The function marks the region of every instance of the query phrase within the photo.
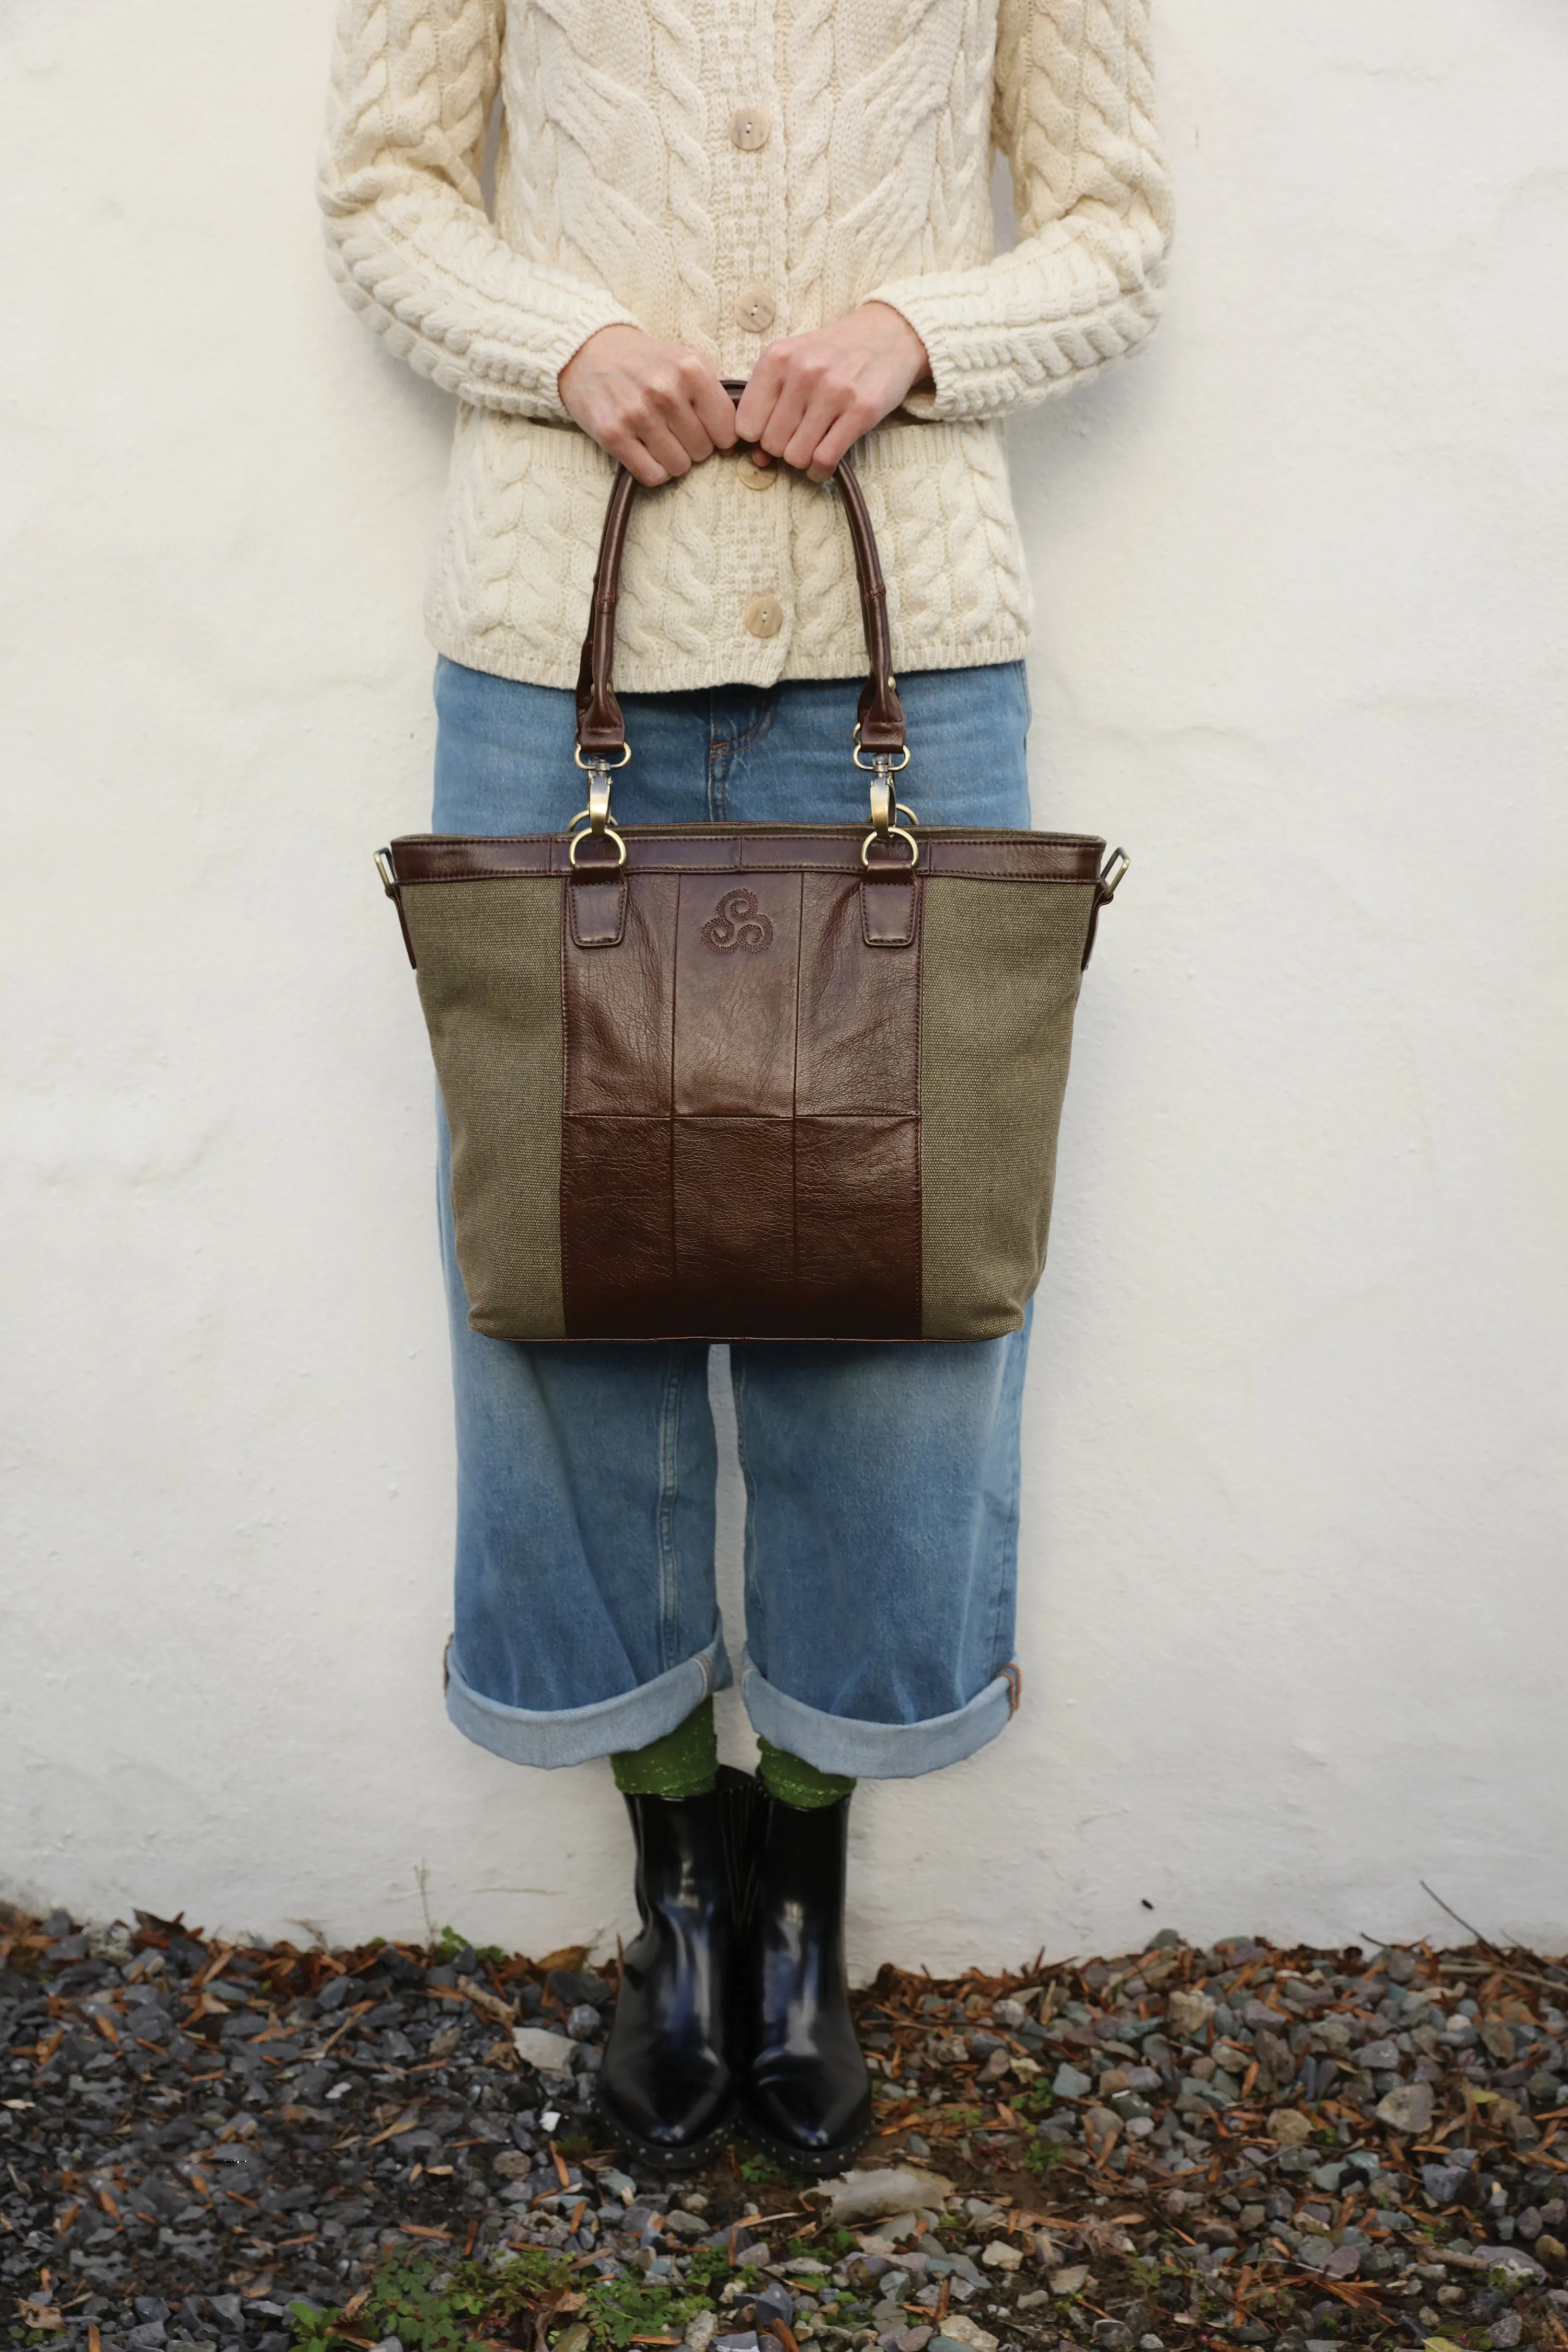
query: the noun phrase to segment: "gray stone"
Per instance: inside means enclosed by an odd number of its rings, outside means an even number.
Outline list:
[[[1499,2244],[1483,2244],[1477,2249],[1477,2253],[1492,2273],[1502,2273],[1513,2281],[1543,2281],[1547,2274],[1542,2263],[1520,2247]]]
[[[1167,2017],[1172,2030],[1180,2039],[1192,2039],[1201,2034],[1215,2014],[1217,2004],[1208,1996],[1201,1992],[1182,1990],[1172,1992],[1167,2002]]]
[[[1073,2066],[1070,2063],[1063,2062],[1058,2067],[1052,2084],[1054,2096],[1074,2099],[1081,2099],[1094,2089],[1092,2078]]]
[[[1375,2071],[1383,2070],[1398,2071],[1401,2054],[1394,2039],[1388,2038],[1363,2043],[1355,2053],[1356,2062],[1363,2070]]]
[[[513,2045],[523,2063],[549,2075],[565,2075],[571,2072],[577,2045],[566,2036],[540,2027],[518,2026],[512,2029]]]
[[[550,1991],[567,2008],[586,2003],[601,2008],[609,2000],[612,1989],[607,1980],[595,1972],[551,1969],[546,1979]]]
[[[589,2003],[584,2002],[574,2005],[564,2021],[567,2035],[575,2040],[585,2040],[599,2031],[602,2021],[599,2010]]]
[[[1375,2111],[1378,2118],[1391,2130],[1405,2136],[1421,2137],[1431,2129],[1434,2114],[1432,2085],[1425,2082],[1416,2082],[1393,2090],[1380,2101]]]

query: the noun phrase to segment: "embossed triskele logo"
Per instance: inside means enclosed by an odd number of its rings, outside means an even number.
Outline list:
[[[702,936],[709,948],[725,954],[739,949],[751,952],[764,950],[772,942],[774,929],[767,914],[759,912],[755,892],[742,888],[728,892],[721,900],[712,918],[702,927]]]

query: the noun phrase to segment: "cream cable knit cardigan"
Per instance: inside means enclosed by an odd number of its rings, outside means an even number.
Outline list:
[[[1146,0],[341,0],[321,185],[331,265],[347,299],[411,365],[458,396],[457,440],[426,620],[436,646],[472,667],[548,685],[573,684],[612,461],[565,417],[558,373],[592,332],[620,320],[696,348],[729,377],[745,377],[767,338],[830,322],[870,297],[899,309],[925,341],[933,374],[856,453],[886,566],[898,669],[1001,662],[1023,653],[1030,604],[998,420],[1136,349],[1156,321],[1170,230],[1169,191],[1152,115]],[[624,568],[616,682],[639,690],[855,674],[865,663],[847,530],[833,490],[719,458],[637,502]],[[994,257],[989,175],[994,145],[1010,163],[1020,228],[1016,249]],[[492,222],[479,181],[496,89],[504,100]]]

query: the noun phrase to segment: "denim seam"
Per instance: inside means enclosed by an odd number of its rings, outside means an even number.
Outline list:
[[[1017,1335],[1008,1335],[1009,1359],[1004,1388],[1004,1411],[1011,1434],[1009,1439],[1010,1481],[1009,1510],[998,1534],[995,1553],[995,1578],[991,1648],[994,1674],[1000,1674],[1007,1662],[1003,1656],[998,1630],[1009,1585],[1007,1568],[1009,1558],[1016,1558],[1021,1503],[1021,1413],[1011,1411],[1015,1386],[1022,1386],[1023,1373],[1016,1369]]]
[[[727,815],[727,787],[734,759],[758,745],[771,730],[774,720],[778,698],[773,687],[760,688],[761,703],[757,718],[751,726],[733,735],[711,738],[709,751],[709,803],[711,815],[718,819]]]
[[[765,1651],[767,1627],[766,1612],[761,1579],[757,1571],[756,1483],[748,1454],[745,1432],[746,1359],[743,1347],[731,1346],[731,1389],[736,1418],[737,1454],[746,1496],[746,1506],[742,1549],[743,1601],[746,1617],[748,1647],[754,1634],[760,1636],[759,1645]]]
[[[667,1670],[678,1662],[680,1598],[679,1561],[674,1522],[679,1498],[679,1458],[681,1402],[685,1377],[685,1352],[679,1347],[671,1350],[660,1416],[660,1477],[658,1520],[659,1564],[660,1628],[661,1658]]]

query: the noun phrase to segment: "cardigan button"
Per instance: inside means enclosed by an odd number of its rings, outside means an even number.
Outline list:
[[[730,130],[732,143],[742,152],[755,152],[765,146],[771,134],[771,121],[766,111],[758,105],[743,105],[735,109],[731,118]]]
[[[743,287],[736,299],[734,315],[742,327],[754,333],[762,333],[773,323],[776,314],[776,304],[765,289],[755,284]]]
[[[771,638],[778,633],[784,623],[784,608],[776,595],[764,592],[752,596],[746,605],[743,616],[745,628],[754,636],[763,639]]]
[[[776,462],[762,467],[755,464],[749,449],[742,452],[736,469],[740,480],[748,489],[758,491],[770,489],[777,478],[779,469]]]

